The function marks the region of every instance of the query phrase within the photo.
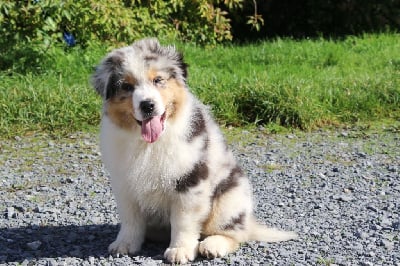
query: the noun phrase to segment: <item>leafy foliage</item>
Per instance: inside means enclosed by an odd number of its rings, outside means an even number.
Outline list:
[[[82,0],[78,1],[70,0],[30,0],[22,1],[6,0],[0,2],[0,33],[2,37],[0,41],[0,69],[11,69],[15,71],[23,71],[38,68],[50,46],[63,43],[63,38],[69,46],[77,44],[83,47],[87,46],[90,42],[101,42],[107,45],[118,43],[127,44],[136,39],[148,36],[154,36],[164,39],[178,39],[182,41],[203,44],[214,44],[232,40],[231,20],[228,16],[230,12],[236,12],[246,3],[251,0],[196,0],[192,1],[180,0],[165,1],[161,0],[152,1],[140,0]],[[15,58],[20,58],[17,68],[23,67],[24,69],[16,69]],[[253,27],[257,27],[258,18],[251,23]]]
[[[194,41],[204,43],[214,43],[232,39],[230,20],[228,16],[229,11],[240,9],[247,0],[216,0],[212,1],[204,0],[189,1],[181,0],[162,1],[122,0],[83,0],[79,1],[67,0],[63,1],[45,0],[23,1],[5,0],[0,5],[0,14],[1,32],[7,41],[40,41],[46,46],[52,42],[62,40],[62,35],[65,31],[73,33],[81,45],[93,40],[120,42],[130,42],[134,39],[149,35],[156,36],[179,37],[183,40]]]

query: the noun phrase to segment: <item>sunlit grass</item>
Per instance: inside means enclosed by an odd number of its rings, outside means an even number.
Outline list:
[[[213,113],[221,124],[240,126],[252,124],[264,124],[307,129],[328,125],[347,124],[380,120],[398,120],[400,116],[400,36],[396,34],[381,34],[358,37],[349,37],[341,41],[325,40],[303,40],[279,39],[241,46],[196,47],[192,45],[177,44],[189,65],[189,83],[191,90],[206,103],[212,106]],[[56,134],[90,130],[97,127],[100,117],[101,101],[89,84],[89,79],[93,69],[109,48],[101,45],[94,45],[85,49],[75,48],[68,50],[61,48],[51,48],[40,64],[40,68],[18,74],[17,70],[0,72],[0,132],[4,137],[38,131],[44,131]]]

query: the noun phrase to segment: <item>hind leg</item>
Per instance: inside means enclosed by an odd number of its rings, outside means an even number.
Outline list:
[[[221,185],[217,185],[218,194],[214,195],[211,210],[207,219],[203,224],[202,231],[202,235],[207,237],[199,243],[199,253],[203,256],[210,258],[226,256],[229,253],[231,253],[238,249],[240,242],[246,242],[249,238],[249,224],[252,214],[252,202],[250,185],[247,178],[243,177],[241,171],[235,168],[228,179],[236,180],[231,185],[229,180],[221,181]]]
[[[239,242],[235,240],[232,238],[222,235],[213,235],[205,238],[199,245],[199,251],[202,256],[209,258],[222,257],[227,255],[228,254],[233,252],[239,248]]]

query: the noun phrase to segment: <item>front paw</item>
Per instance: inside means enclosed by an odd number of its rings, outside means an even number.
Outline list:
[[[131,255],[136,253],[140,250],[141,246],[140,244],[133,242],[134,241],[129,242],[122,240],[117,239],[114,242],[109,245],[108,249],[109,253],[114,254],[114,255],[117,254],[126,255],[131,254]]]
[[[192,261],[196,258],[198,251],[198,246],[197,244],[194,248],[184,247],[178,247],[170,248],[172,247],[167,248],[164,254],[164,256],[169,262],[174,263],[184,264],[190,261]]]

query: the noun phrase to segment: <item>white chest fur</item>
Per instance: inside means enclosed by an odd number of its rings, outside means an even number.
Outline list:
[[[130,198],[138,203],[143,211],[157,213],[161,210],[166,210],[169,203],[177,194],[175,190],[177,179],[190,171],[201,155],[200,151],[203,144],[199,141],[187,142],[182,132],[184,130],[170,126],[157,142],[150,144],[143,141],[139,132],[131,132],[119,129],[106,116],[103,117],[101,133],[101,148],[103,160],[107,169],[111,175],[111,182],[115,193],[126,193]]]

